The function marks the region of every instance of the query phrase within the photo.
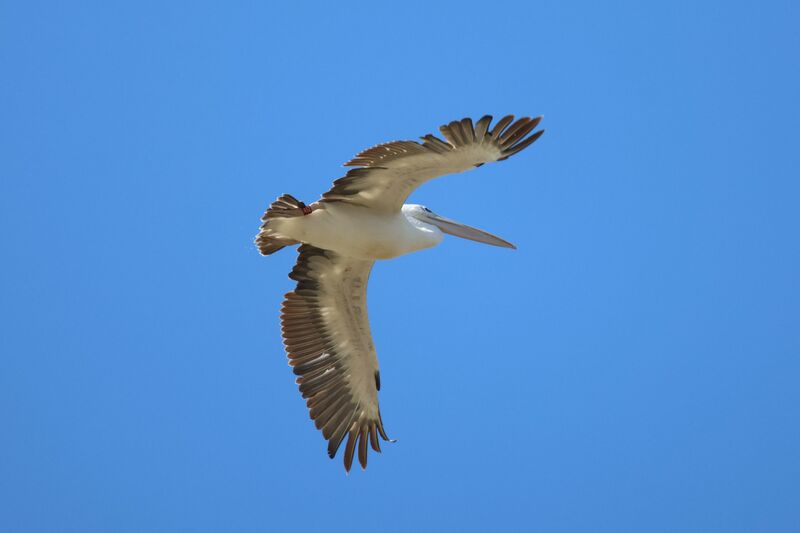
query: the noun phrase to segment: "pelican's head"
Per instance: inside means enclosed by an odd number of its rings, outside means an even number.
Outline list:
[[[479,242],[496,246],[516,249],[516,246],[496,236],[482,230],[465,225],[439,215],[422,205],[416,204],[406,204],[402,206],[402,211],[405,216],[415,219],[423,223],[434,226],[444,233]]]

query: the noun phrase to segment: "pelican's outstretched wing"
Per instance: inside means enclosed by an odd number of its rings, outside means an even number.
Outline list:
[[[382,425],[377,397],[380,386],[379,369],[367,315],[366,288],[373,261],[350,258],[305,244],[300,246],[298,260],[289,277],[297,281],[295,290],[286,294],[281,316],[283,338],[290,364],[298,377],[297,382],[316,426],[329,442],[328,453],[333,458],[344,438],[348,436],[344,457],[345,470],[350,471],[356,449],[361,467],[366,468],[368,443],[379,453],[379,437],[388,440]]]
[[[360,167],[352,169],[343,177],[335,181],[332,188],[322,196],[321,202],[349,202],[383,211],[398,211],[411,192],[423,183],[436,177],[468,170],[488,162],[503,160],[527,147],[542,135],[545,130],[539,130],[531,134],[542,118],[523,117],[514,122],[514,117],[510,115],[503,118],[490,130],[491,116],[483,116],[473,127],[472,119],[467,118],[441,126],[440,130],[448,142],[443,141],[431,134],[424,136],[421,144],[415,141],[395,141],[375,146],[360,153],[344,166]]]

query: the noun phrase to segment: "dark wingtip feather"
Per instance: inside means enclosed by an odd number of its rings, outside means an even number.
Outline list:
[[[374,425],[369,431],[370,442],[372,447],[376,452],[381,453],[380,445],[379,443],[378,434]]]
[[[545,130],[543,129],[536,132],[532,135],[526,138],[514,145],[505,149],[503,152],[503,157],[499,158],[498,161],[502,161],[519,152],[530,145],[542,136]]]
[[[355,448],[357,435],[354,431],[350,431],[343,458],[344,466],[347,473],[349,473],[351,469],[354,457]]]
[[[499,120],[492,129],[489,134],[495,139],[499,138],[503,131],[514,119],[514,115],[506,115]]]
[[[358,455],[358,459],[363,471],[365,470],[367,465],[367,429],[363,428],[359,436]]]
[[[485,115],[478,120],[474,127],[474,131],[476,142],[483,142],[485,136],[492,119],[492,115]]]
[[[471,118],[468,117],[461,120],[461,125],[463,133],[466,137],[465,141],[468,144],[474,143],[476,139],[475,140],[475,135],[474,126]]]

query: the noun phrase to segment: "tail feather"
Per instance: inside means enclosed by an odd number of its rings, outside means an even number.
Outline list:
[[[303,216],[306,205],[289,194],[284,194],[269,206],[269,207],[261,219],[263,223],[260,228],[260,231],[255,240],[255,243],[262,255],[269,255],[274,253],[289,245],[299,244],[298,242],[281,236],[275,233],[269,226],[270,219],[281,218],[287,218]]]
[[[274,201],[270,206],[262,218],[262,220],[266,220],[269,218],[294,217],[303,216],[306,205],[289,194],[284,194]]]
[[[296,244],[294,243],[285,243],[278,239],[272,238],[262,233],[257,236],[257,237],[255,242],[261,255],[270,255],[282,249],[289,244]]]

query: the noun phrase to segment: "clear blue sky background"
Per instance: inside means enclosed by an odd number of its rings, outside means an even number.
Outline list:
[[[33,2],[0,3],[0,158],[2,235],[0,405],[0,530],[10,532],[311,531],[800,532],[800,311],[799,179],[800,11],[795,2],[621,2],[295,3]],[[343,172],[339,164],[372,143],[424,135],[450,119],[486,114],[544,115],[547,132],[532,148],[506,162],[428,184],[412,196],[440,213],[488,229],[519,244],[517,252],[448,239],[438,248],[376,265],[370,285],[370,312],[382,367],[381,409],[388,433],[400,441],[371,456],[369,469],[345,476],[339,458],[331,462],[299,396],[279,336],[278,310],[296,254],[290,250],[262,259],[251,244],[265,206],[283,191],[312,202]]]

